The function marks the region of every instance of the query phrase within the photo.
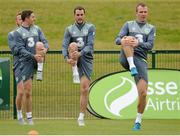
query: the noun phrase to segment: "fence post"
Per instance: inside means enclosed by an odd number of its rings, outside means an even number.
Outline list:
[[[154,49],[152,52],[152,69],[155,69],[156,67],[156,51]]]
[[[16,84],[15,76],[13,76],[13,91],[14,89],[13,94],[13,119],[17,119],[17,115],[16,102],[17,89]]]

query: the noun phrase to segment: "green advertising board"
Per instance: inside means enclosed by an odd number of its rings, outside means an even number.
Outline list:
[[[128,71],[124,72],[120,72],[112,73],[94,81],[90,88],[89,100],[88,107],[88,111],[94,115],[98,117],[114,119],[134,119],[136,115],[137,109],[137,103],[138,95],[136,86],[133,78]],[[158,69],[154,70],[148,70],[149,77],[147,103],[143,118],[150,119],[180,119],[180,71],[174,70],[163,70]]]
[[[0,110],[9,110],[10,106],[10,64],[9,59],[5,58],[0,58]]]

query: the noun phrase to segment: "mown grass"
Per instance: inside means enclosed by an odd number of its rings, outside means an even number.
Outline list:
[[[30,130],[34,130],[38,131],[40,135],[180,135],[179,124],[180,124],[180,120],[144,120],[143,123],[142,130],[140,131],[132,131],[133,123],[134,125],[134,120],[103,120],[105,119],[97,120],[86,120],[86,126],[84,127],[79,127],[77,124],[76,120],[73,120],[69,119],[67,120],[35,120],[35,125],[33,126],[26,125],[22,126],[23,125],[18,125],[16,120],[11,121],[9,120],[3,121],[5,120],[0,120],[0,134],[3,135],[27,135]]]
[[[92,22],[96,27],[96,34],[95,49],[100,50],[119,50],[119,48],[114,44],[114,40],[123,24],[128,20],[131,20],[135,18],[135,6],[140,0],[79,0],[35,0],[31,1],[27,0],[5,0],[0,0],[1,9],[0,10],[2,15],[4,15],[0,17],[1,22],[0,27],[1,28],[0,35],[0,50],[9,50],[7,43],[7,33],[12,30],[15,26],[14,22],[15,16],[17,12],[26,9],[32,9],[35,13],[37,17],[36,24],[40,26],[43,30],[49,42],[50,46],[50,50],[61,50],[61,45],[65,28],[68,25],[74,23],[73,12],[73,8],[78,5],[84,6],[87,10],[86,14],[87,18],[87,21]],[[180,49],[180,37],[179,39],[180,31],[180,8],[179,10],[180,0],[158,0],[160,1],[152,0],[146,0],[145,2],[149,7],[149,22],[155,25],[157,29],[157,35],[155,43],[154,49]]]

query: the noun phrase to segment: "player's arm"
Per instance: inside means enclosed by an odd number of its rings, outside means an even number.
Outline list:
[[[121,42],[123,37],[127,36],[129,32],[128,27],[128,23],[125,23],[121,29],[115,40],[116,45],[121,45],[122,43]]]
[[[48,41],[47,40],[44,34],[40,28],[39,27],[38,32],[40,40],[40,43],[41,41],[44,45],[45,49],[45,53],[48,51],[49,47]]]
[[[67,59],[65,60],[69,59],[68,52],[68,45],[69,47],[71,37],[69,32],[67,27],[64,34],[64,37],[62,45],[62,53],[64,57],[64,59]]]
[[[11,33],[8,33],[8,44],[11,51],[13,55],[18,55],[17,47],[15,46],[14,35],[13,37],[13,32],[9,32]]]
[[[144,49],[147,50],[151,50],[153,47],[156,34],[156,30],[155,27],[153,27],[150,32],[149,34],[146,42],[139,42],[139,44],[138,45]]]
[[[92,53],[94,49],[94,45],[95,33],[95,27],[93,24],[89,29],[88,34],[86,46],[82,49],[79,55],[81,56],[88,53]]]

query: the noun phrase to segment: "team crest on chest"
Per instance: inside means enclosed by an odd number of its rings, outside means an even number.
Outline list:
[[[134,27],[132,27],[132,31],[135,31],[137,29]]]
[[[31,32],[33,35],[38,35],[38,31],[37,33],[36,29],[32,29]]]
[[[83,35],[87,35],[88,34],[88,30],[86,29],[83,30]]]
[[[76,33],[76,31],[73,31],[72,34],[75,35]]]
[[[145,28],[144,32],[147,34],[149,34],[150,30],[149,28]]]

